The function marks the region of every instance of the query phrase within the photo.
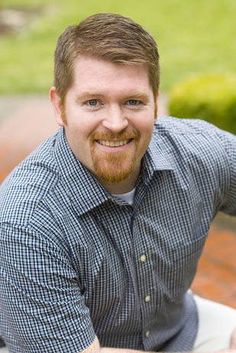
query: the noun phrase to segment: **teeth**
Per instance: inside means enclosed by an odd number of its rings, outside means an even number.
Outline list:
[[[114,147],[118,147],[126,144],[130,141],[129,140],[117,141],[111,141],[103,140],[99,140],[98,143],[105,146]]]

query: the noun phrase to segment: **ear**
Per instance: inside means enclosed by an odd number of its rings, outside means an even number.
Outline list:
[[[51,102],[54,109],[56,120],[57,124],[62,127],[66,124],[65,123],[63,119],[63,114],[62,110],[61,99],[58,95],[55,87],[51,87],[49,91],[49,98]]]

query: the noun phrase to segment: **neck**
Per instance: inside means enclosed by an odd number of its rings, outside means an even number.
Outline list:
[[[123,194],[129,192],[135,188],[136,184],[139,174],[139,169],[137,172],[131,175],[127,178],[121,181],[116,183],[112,183],[101,181],[100,182],[105,188],[108,191],[112,194]]]

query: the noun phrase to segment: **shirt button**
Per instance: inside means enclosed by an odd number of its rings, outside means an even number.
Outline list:
[[[151,298],[150,295],[146,295],[144,299],[146,303],[150,302]]]
[[[150,335],[150,331],[146,331],[145,333],[145,337],[148,338]]]
[[[145,263],[147,259],[146,254],[145,256],[144,254],[140,256],[140,261],[143,263]]]

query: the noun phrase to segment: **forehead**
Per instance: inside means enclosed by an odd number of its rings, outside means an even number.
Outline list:
[[[130,89],[151,90],[149,81],[148,70],[146,66],[141,64],[137,65],[119,64],[93,57],[81,56],[74,61],[73,75],[73,86],[80,91],[82,90],[107,89],[107,90],[112,89],[123,87],[123,89],[128,90]]]

